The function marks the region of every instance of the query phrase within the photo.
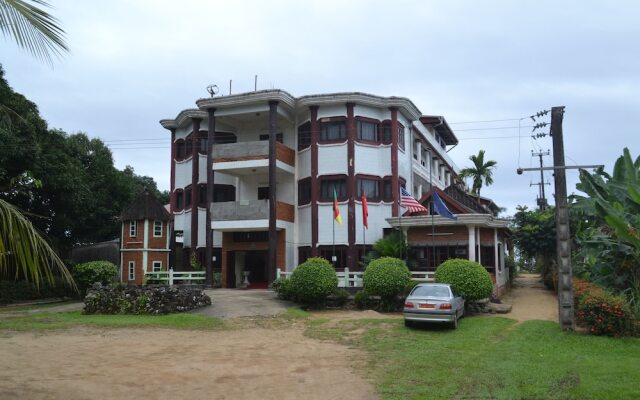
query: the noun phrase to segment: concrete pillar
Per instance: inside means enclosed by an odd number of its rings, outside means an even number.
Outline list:
[[[476,255],[476,233],[475,226],[467,226],[468,230],[468,259],[471,261],[475,261]]]

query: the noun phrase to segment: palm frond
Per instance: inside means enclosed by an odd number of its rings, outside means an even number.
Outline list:
[[[64,37],[65,32],[58,24],[58,20],[40,7],[51,7],[45,0],[0,0],[0,29],[5,37],[9,36],[13,37],[17,44],[31,53],[36,57],[52,65],[52,56],[60,57],[63,52],[69,52]]]
[[[75,288],[75,284],[67,268],[59,257],[47,242],[17,208],[0,198],[0,274],[6,274],[10,268],[15,268],[15,279],[21,272],[25,279],[39,286],[43,280],[51,284],[54,279],[54,272],[58,272],[65,282]]]

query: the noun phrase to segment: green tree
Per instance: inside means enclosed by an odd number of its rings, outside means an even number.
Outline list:
[[[18,45],[26,50],[36,57],[50,64],[52,63],[52,56],[60,56],[68,50],[64,37],[65,31],[58,25],[58,20],[43,9],[43,7],[50,8],[49,4],[43,0],[0,0],[0,30],[6,36],[12,37]]]
[[[488,186],[493,183],[492,174],[497,162],[493,160],[484,162],[485,150],[479,150],[478,155],[472,155],[468,158],[473,162],[473,167],[468,167],[461,170],[459,176],[460,178],[465,179],[470,176],[473,182],[472,187],[472,194],[479,197],[481,189],[484,185]]]

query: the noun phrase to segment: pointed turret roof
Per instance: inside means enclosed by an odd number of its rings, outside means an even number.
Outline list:
[[[122,213],[120,218],[124,221],[131,220],[142,220],[146,219],[151,220],[157,220],[166,221],[170,220],[170,215],[165,208],[155,196],[145,188],[138,196]]]

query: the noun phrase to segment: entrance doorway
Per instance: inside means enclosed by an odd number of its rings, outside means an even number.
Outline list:
[[[247,251],[245,257],[245,261],[244,270],[250,272],[249,278],[250,284],[249,288],[267,288],[268,284],[267,267],[268,251]]]

